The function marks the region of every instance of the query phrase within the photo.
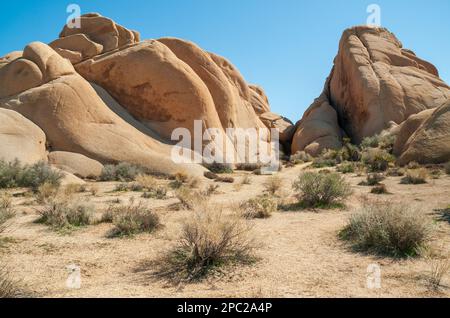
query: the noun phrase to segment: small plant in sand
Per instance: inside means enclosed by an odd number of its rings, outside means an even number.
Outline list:
[[[27,296],[24,291],[19,287],[18,283],[11,278],[11,274],[8,268],[4,265],[0,263],[0,299],[9,298],[18,298],[25,297]]]
[[[207,197],[202,193],[198,191],[196,191],[187,187],[184,186],[176,190],[175,194],[181,205],[185,208],[189,210],[193,210],[195,206],[204,203],[207,199]]]
[[[10,197],[6,195],[0,195],[0,232],[1,232],[3,224],[8,220],[14,217],[15,213],[15,209],[14,209],[12,201]]]
[[[351,173],[355,172],[355,164],[352,162],[345,162],[341,164],[335,169],[339,172],[345,174]]]
[[[100,178],[101,181],[116,181],[127,182],[134,181],[137,176],[142,174],[146,171],[143,167],[125,162],[123,162],[116,165],[105,165]]]
[[[421,169],[407,170],[406,174],[404,178],[403,177],[400,183],[403,184],[414,184],[414,185],[427,183],[427,180],[429,176],[428,171],[428,170],[424,168],[419,168]]]
[[[269,218],[272,214],[272,213],[276,211],[278,207],[277,201],[273,198],[267,195],[262,195],[264,196],[259,196],[255,198],[251,199],[240,204],[241,213],[244,218],[251,219],[260,219]]]
[[[58,194],[59,188],[59,187],[53,184],[49,183],[45,183],[38,187],[38,188],[36,192],[36,198],[37,202],[41,204],[45,204],[49,202],[51,200]]]
[[[385,176],[381,173],[370,173],[366,175],[366,180],[359,183],[359,185],[366,186],[374,186],[379,185],[384,179],[385,181]]]
[[[443,284],[442,283],[444,278],[450,271],[450,260],[447,256],[446,258],[436,259],[431,259],[429,260],[430,268],[429,275],[428,273],[427,279],[430,289],[437,291],[441,288]]]
[[[70,229],[85,226],[90,224],[92,219],[93,211],[94,210],[91,206],[77,202],[70,202],[59,200],[53,200],[47,204],[44,208],[39,211],[41,217],[35,222],[47,225],[57,230]]]
[[[386,185],[382,184],[379,184],[377,185],[371,189],[371,193],[374,194],[380,194],[378,195],[385,194],[389,194],[389,190],[388,192]]]
[[[218,193],[219,185],[215,184],[210,184],[201,192],[203,196],[208,197],[209,197],[214,194],[216,194]]]
[[[158,263],[157,274],[177,283],[184,281],[189,282],[202,279],[213,271],[227,265],[240,264],[249,264],[255,260],[253,253],[255,247],[255,243],[251,236],[251,229],[246,221],[234,215],[226,214],[221,208],[204,205],[197,210],[193,216],[189,218],[183,226],[181,235],[176,246],[165,255],[161,259]]]
[[[340,234],[341,238],[350,241],[356,250],[397,257],[410,257],[417,256],[426,248],[430,238],[432,228],[431,224],[419,209],[402,204],[393,204],[385,202],[373,202],[364,205],[360,210],[351,216],[347,224]]]
[[[310,155],[304,151],[298,151],[298,152],[290,156],[290,157],[289,161],[295,165],[300,164],[311,162],[315,159]]]
[[[213,173],[218,174],[229,174],[233,173],[233,170],[229,165],[215,162],[211,164],[204,164],[205,167]]]
[[[276,176],[270,176],[264,183],[263,185],[265,189],[269,194],[274,195],[278,193],[278,192],[281,188],[283,184],[283,180],[280,177]]]
[[[395,157],[383,149],[375,148],[369,148],[364,151],[362,155],[362,161],[366,166],[369,172],[381,172],[386,171],[389,167],[389,165],[395,161]]]
[[[334,206],[341,205],[343,200],[347,198],[351,193],[351,187],[339,173],[332,173],[324,174],[313,172],[305,172],[300,175],[298,179],[294,182],[293,187],[297,193],[297,197],[300,205],[306,208],[329,208]]]
[[[171,177],[172,180],[169,184],[169,186],[173,189],[178,189],[180,188],[188,181],[189,177],[186,173],[182,172],[179,172],[177,173]]]
[[[117,237],[130,236],[141,233],[150,233],[156,230],[161,225],[159,217],[156,213],[146,206],[141,202],[137,203],[131,202],[127,205],[109,206],[102,218],[104,222],[108,221],[113,223],[114,227],[107,236],[112,237]]]

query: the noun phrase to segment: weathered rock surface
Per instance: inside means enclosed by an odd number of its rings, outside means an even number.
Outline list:
[[[35,88],[27,90],[17,95],[0,99],[0,107],[11,109],[20,113],[35,123],[45,132],[49,146],[52,151],[62,151],[79,153],[103,163],[108,163],[125,161],[142,165],[158,173],[172,174],[178,171],[183,171],[202,176],[204,169],[197,165],[178,165],[172,162],[170,158],[171,148],[144,134],[129,124],[108,108],[89,83],[76,73],[70,64],[49,47],[41,43],[34,43],[24,49],[24,58],[34,63],[43,74],[43,78],[52,80]]]
[[[16,159],[25,164],[33,164],[40,161],[46,161],[47,157],[46,147],[45,149],[46,138],[44,132],[37,126],[29,120],[17,112],[10,110],[0,108],[0,160],[3,160],[11,162]]]
[[[326,148],[340,148],[342,137],[349,136],[355,144],[361,142],[363,138],[378,134],[396,124],[400,124],[415,114],[438,107],[450,98],[450,87],[438,77],[438,71],[432,64],[417,57],[412,51],[405,49],[395,36],[384,28],[361,26],[348,29],[343,33],[333,67],[322,94],[306,112],[301,121],[297,122],[297,130],[292,143],[292,153],[303,150],[315,156]],[[396,151],[401,152],[400,145],[406,143],[408,134],[412,133],[418,119],[414,117],[405,127],[399,135]]]
[[[429,163],[442,163],[450,161],[450,100],[432,112],[424,112],[417,121],[423,121],[410,137],[403,147],[402,153],[398,160],[399,165],[404,165],[412,161],[424,164]],[[408,130],[408,123],[405,123],[400,132],[400,136],[403,130]]]
[[[65,152],[61,151],[57,151],[49,153],[48,158],[49,163],[58,168],[82,178],[90,178],[99,177],[101,174],[103,169],[103,165],[97,161],[89,158],[85,156],[78,153]]]

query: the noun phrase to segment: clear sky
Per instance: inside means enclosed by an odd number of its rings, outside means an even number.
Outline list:
[[[294,121],[299,120],[304,111],[320,93],[332,66],[333,59],[337,53],[338,43],[343,30],[354,25],[365,24],[368,16],[367,6],[374,3],[381,7],[381,24],[395,33],[405,46],[415,51],[417,55],[437,65],[443,79],[450,83],[450,0],[317,0],[313,1],[295,0],[70,0],[15,0],[2,2],[0,13],[0,56],[15,50],[22,50],[27,43],[34,41],[49,42],[56,39],[67,19],[66,6],[72,3],[79,4],[83,13],[98,12],[129,28],[139,30],[143,39],[172,36],[191,40],[207,50],[223,55],[237,66],[248,82],[261,85],[266,91],[271,103],[272,110],[284,115]]]

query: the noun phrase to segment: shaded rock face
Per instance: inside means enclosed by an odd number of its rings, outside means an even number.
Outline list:
[[[261,88],[247,84],[237,69],[226,59],[203,50],[191,42],[172,38],[141,41],[138,33],[127,29],[98,14],[88,14],[81,17],[81,29],[63,28],[59,38],[47,45],[38,42],[29,44],[22,52],[14,52],[0,59],[0,107],[19,113],[30,120],[45,132],[51,162],[69,172],[85,177],[94,170],[96,175],[101,164],[125,161],[145,166],[156,173],[171,174],[182,171],[201,176],[205,169],[197,164],[175,164],[171,158],[172,145],[171,136],[176,128],[186,128],[194,134],[194,120],[201,120],[202,131],[208,128],[216,128],[223,137],[223,142],[213,140],[217,150],[235,151],[235,147],[225,134],[226,128],[253,128],[280,127],[284,133],[291,125],[280,118],[262,121],[260,116],[270,111],[268,99]],[[93,169],[81,170],[85,163]],[[270,135],[263,138],[264,143],[270,141]]]
[[[437,69],[430,63],[419,58],[411,51],[403,48],[399,40],[386,29],[362,26],[349,28],[344,32],[339,45],[339,52],[335,59],[333,67],[322,94],[307,111],[301,121],[297,123],[297,129],[292,146],[292,152],[304,150],[314,155],[326,148],[340,148],[342,136],[349,136],[354,143],[360,143],[364,138],[378,134],[396,124],[401,124],[411,116],[426,110],[437,108],[450,98],[450,87],[439,78]]]

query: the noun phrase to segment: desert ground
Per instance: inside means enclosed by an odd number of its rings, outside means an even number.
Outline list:
[[[112,202],[126,202],[133,197],[158,213],[163,226],[151,234],[140,234],[125,238],[108,238],[107,234],[113,225],[109,224],[88,225],[69,232],[55,231],[45,225],[35,223],[42,205],[37,204],[33,196],[24,195],[25,189],[14,189],[6,191],[14,197],[13,202],[16,214],[3,234],[0,247],[0,254],[10,270],[13,278],[36,297],[450,297],[450,276],[445,277],[439,290],[430,289],[428,282],[433,259],[442,259],[450,255],[450,222],[438,211],[450,205],[450,175],[444,174],[421,185],[400,185],[400,177],[388,177],[384,182],[391,194],[383,195],[370,194],[370,187],[358,185],[366,177],[351,173],[344,176],[353,188],[353,194],[345,200],[345,208],[325,210],[277,211],[270,218],[249,220],[252,226],[251,232],[258,246],[255,252],[258,259],[253,264],[226,267],[202,280],[196,282],[173,284],[153,274],[152,262],[176,243],[182,225],[196,211],[172,208],[178,201],[170,189],[166,200],[142,199],[142,193],[129,191],[113,192],[118,182],[95,182],[97,193],[86,192],[73,194],[76,200],[94,205],[96,213],[100,213]],[[428,257],[408,258],[401,259],[372,255],[354,251],[347,242],[341,240],[338,234],[349,218],[367,200],[386,200],[420,208],[424,218],[432,219],[434,229]],[[249,172],[233,172],[234,184],[220,183],[217,192],[210,197],[210,202],[232,209],[241,202],[265,192],[264,183],[270,176],[256,175]],[[287,201],[292,197],[292,184],[301,172],[310,169],[308,164],[300,164],[293,167],[286,167],[277,174],[283,181],[279,196]],[[381,288],[367,289],[367,269],[370,264],[378,264],[381,268]],[[81,289],[70,289],[65,286],[69,274],[67,266],[74,264],[81,268]],[[251,179],[251,184],[236,186],[247,173]],[[198,188],[203,188],[215,181],[203,179]],[[160,184],[167,184],[169,180],[159,179]]]

